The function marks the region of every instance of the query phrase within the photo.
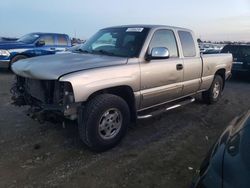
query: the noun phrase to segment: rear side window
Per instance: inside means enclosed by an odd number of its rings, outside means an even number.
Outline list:
[[[42,36],[41,35],[40,40],[43,40],[45,42],[45,46],[55,45],[55,41],[53,36],[49,35],[44,35],[46,36]]]
[[[66,36],[62,35],[58,35],[57,37],[57,41],[59,46],[67,46],[68,44],[68,38]]]
[[[169,30],[168,30],[162,29],[164,30],[158,30],[155,32],[153,37],[150,43],[149,48],[150,52],[152,49],[152,48],[159,47],[164,47],[168,49],[170,54],[170,57],[178,57],[178,53],[176,40],[173,31]]]
[[[194,41],[193,37],[191,33],[186,31],[178,31],[178,33],[181,43],[184,57],[195,57],[196,55],[196,50]]]

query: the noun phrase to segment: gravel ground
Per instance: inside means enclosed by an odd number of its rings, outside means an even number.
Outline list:
[[[80,141],[75,123],[69,123],[63,128],[62,126],[49,123],[40,124],[34,121],[25,115],[26,108],[15,107],[11,105],[9,90],[13,79],[13,75],[7,71],[0,70],[0,187],[85,187],[89,188],[96,187],[108,188],[113,187],[159,187],[180,188],[188,187],[194,175],[206,153],[216,139],[233,118],[250,109],[250,79],[241,77],[231,79],[227,84],[222,98],[218,104],[208,106],[199,101],[148,120],[138,121],[137,125],[130,128],[127,135],[119,145],[113,149],[104,153],[99,154],[89,151]]]

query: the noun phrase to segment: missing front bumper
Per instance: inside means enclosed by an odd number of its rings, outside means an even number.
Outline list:
[[[54,116],[61,117],[57,119],[67,118],[72,120],[76,119],[77,110],[78,104],[74,102],[74,97],[72,88],[70,83],[66,82],[60,82],[56,80],[36,80],[17,76],[16,81],[11,90],[13,104],[19,106],[30,106],[30,109],[28,113],[31,117],[35,117],[40,120],[47,119],[42,117]]]

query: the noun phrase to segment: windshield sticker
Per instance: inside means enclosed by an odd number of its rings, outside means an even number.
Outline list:
[[[142,32],[144,28],[127,28],[126,32]]]

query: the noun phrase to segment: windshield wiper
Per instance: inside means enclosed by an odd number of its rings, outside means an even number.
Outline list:
[[[93,50],[92,52],[94,53],[106,55],[113,56],[114,54],[114,53],[102,50]]]
[[[90,53],[90,51],[81,49],[82,48],[77,49],[76,51],[83,53]]]

